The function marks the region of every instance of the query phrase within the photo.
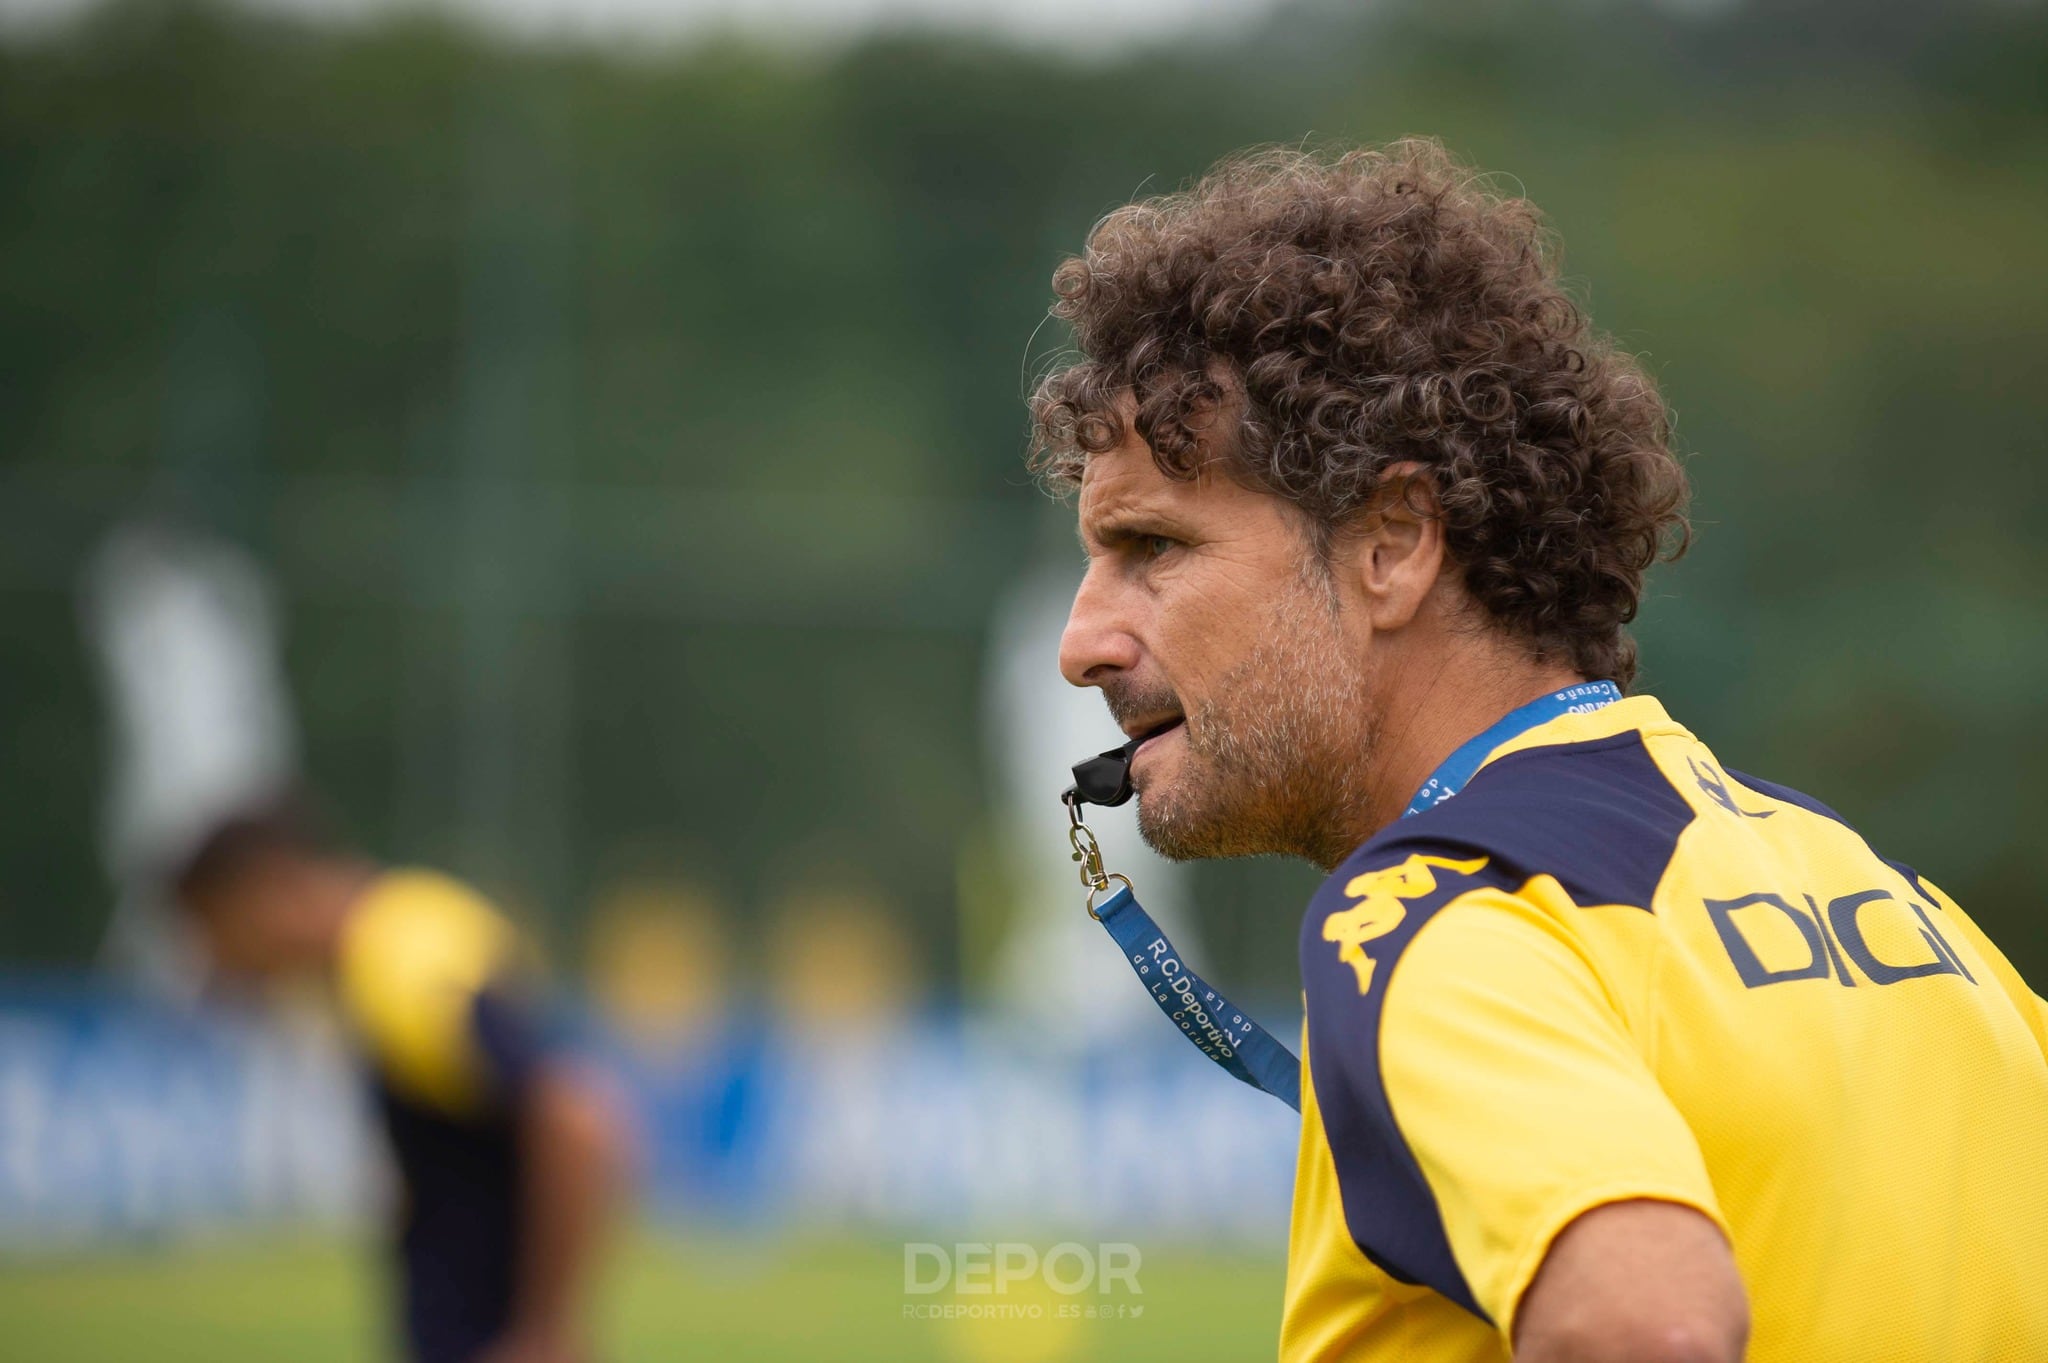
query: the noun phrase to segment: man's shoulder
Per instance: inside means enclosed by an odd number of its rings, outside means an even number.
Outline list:
[[[411,973],[427,970],[487,973],[499,965],[517,937],[508,920],[482,895],[455,877],[425,869],[407,868],[383,871],[366,886],[352,914],[344,941],[344,970],[379,974],[389,971]]]
[[[376,1070],[399,1090],[452,1110],[466,1107],[477,1084],[474,1074],[478,1007],[489,991],[519,966],[519,940],[510,923],[480,894],[455,878],[425,870],[386,871],[366,887],[345,933],[337,971],[337,993],[344,1014]]]
[[[1554,877],[1577,905],[1623,904],[1647,909],[1695,812],[1654,757],[1642,732],[1631,730],[1595,739],[1523,749],[1488,763],[1458,796],[1391,824],[1359,848],[1325,883],[1317,903],[1378,877],[1391,877],[1412,887],[1420,870],[1430,871],[1431,897],[1488,885],[1512,891],[1540,876]]]

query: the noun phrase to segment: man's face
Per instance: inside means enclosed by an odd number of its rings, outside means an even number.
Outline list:
[[[1119,448],[1089,457],[1080,491],[1078,521],[1090,562],[1061,642],[1061,671],[1073,685],[1101,687],[1113,715],[1129,737],[1151,734],[1132,761],[1141,834],[1160,852],[1175,859],[1285,853],[1332,865],[1350,851],[1347,831],[1363,801],[1364,768],[1375,738],[1364,657],[1368,639],[1351,637],[1357,614],[1317,557],[1300,514],[1282,500],[1207,471],[1190,482],[1171,479],[1159,471],[1148,448],[1133,432]]]
[[[191,907],[202,945],[215,976],[224,983],[251,986],[300,972],[309,967],[307,943],[314,933],[313,922],[320,909],[317,897],[326,892],[316,875],[291,859],[264,857],[240,872],[208,888]]]

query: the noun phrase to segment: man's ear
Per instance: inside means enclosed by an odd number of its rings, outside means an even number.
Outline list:
[[[1434,590],[1446,560],[1441,512],[1434,484],[1420,463],[1404,462],[1389,466],[1371,500],[1352,525],[1339,530],[1339,561],[1347,564],[1360,590],[1370,624],[1377,631],[1398,630],[1411,622]]]

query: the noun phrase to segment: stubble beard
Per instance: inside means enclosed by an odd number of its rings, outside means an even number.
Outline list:
[[[1354,851],[1367,802],[1367,781],[1379,736],[1365,668],[1345,650],[1328,594],[1304,582],[1296,596],[1279,605],[1266,632],[1215,689],[1215,698],[1187,715],[1183,759],[1171,782],[1139,790],[1137,824],[1146,842],[1170,860],[1189,860],[1273,854],[1297,856],[1329,869]]]

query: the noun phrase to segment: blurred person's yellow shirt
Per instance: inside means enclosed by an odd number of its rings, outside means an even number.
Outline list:
[[[458,1118],[477,1108],[486,1079],[486,1053],[476,1015],[480,999],[516,966],[518,950],[513,928],[486,901],[455,879],[429,871],[399,870],[379,874],[357,904],[344,939],[338,978],[344,1013],[381,1082],[415,1104]]]
[[[561,1042],[533,994],[529,955],[513,926],[489,902],[458,880],[425,870],[390,870],[373,879],[350,915],[338,963],[337,988],[344,1016],[366,1066],[402,1186],[396,1242],[403,1323],[414,1363],[467,1363],[508,1327],[525,1245],[519,1124],[520,1101]]]
[[[1697,1208],[1729,1234],[1753,1306],[1752,1363],[1856,1363],[2048,1359],[2048,1009],[1956,905],[1907,867],[1885,861],[1834,813],[1799,793],[1730,773],[1651,698],[1639,697],[1541,725],[1497,749],[1460,795],[1387,828],[1330,877],[1311,905],[1300,937],[1306,1004],[1303,1116],[1280,1359],[1480,1363],[1509,1359],[1514,1312],[1555,1236],[1579,1214],[1617,1200],[1652,1198]]]

